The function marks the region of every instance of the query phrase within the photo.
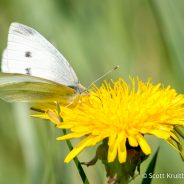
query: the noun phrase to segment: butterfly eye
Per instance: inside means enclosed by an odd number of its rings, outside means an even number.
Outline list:
[[[25,57],[32,57],[31,52],[30,51],[26,51],[25,53]]]

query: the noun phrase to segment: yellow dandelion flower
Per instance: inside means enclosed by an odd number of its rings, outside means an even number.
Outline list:
[[[149,155],[151,153],[151,149],[144,136],[145,134],[153,135],[166,141],[177,149],[173,142],[180,144],[179,138],[175,130],[176,126],[184,127],[184,95],[175,93],[177,92],[169,86],[165,88],[160,84],[154,85],[149,81],[145,83],[138,79],[131,79],[131,85],[129,85],[122,79],[119,80],[109,83],[105,81],[100,88],[96,87],[90,91],[89,95],[85,96],[82,96],[80,102],[73,108],[65,107],[61,107],[61,111],[60,114],[64,121],[65,122],[58,123],[58,119],[54,120],[53,115],[48,114],[48,118],[50,117],[51,121],[54,121],[58,128],[69,129],[71,132],[66,135],[56,138],[59,140],[63,140],[82,137],[83,138],[79,143],[68,155],[65,160],[65,162],[69,162],[71,160],[83,150],[87,147],[95,145],[105,139],[108,139],[108,154],[107,158],[108,162],[113,162],[117,156],[120,163],[126,162],[127,154],[126,142],[132,147],[140,147],[145,155]],[[53,113],[57,111],[52,111]]]

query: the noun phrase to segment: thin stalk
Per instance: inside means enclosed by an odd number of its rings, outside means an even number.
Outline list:
[[[75,164],[77,168],[81,178],[84,184],[89,184],[89,181],[82,167],[80,162],[76,156],[74,159],[73,158]],[[59,104],[57,101],[57,107],[58,115],[60,122],[63,122],[63,119],[60,115],[60,110],[61,112]],[[71,140],[66,140],[67,145],[70,151],[74,150],[73,149],[73,147],[70,141]],[[63,129],[63,134],[66,135],[66,131],[67,130]]]

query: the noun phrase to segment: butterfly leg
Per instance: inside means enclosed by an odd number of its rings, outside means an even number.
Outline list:
[[[73,99],[69,104],[64,107],[68,107],[70,106],[74,103]]]

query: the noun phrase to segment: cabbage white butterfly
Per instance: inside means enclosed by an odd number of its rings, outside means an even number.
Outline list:
[[[40,34],[35,30],[25,25],[18,23],[11,23],[9,30],[8,39],[8,43],[7,47],[4,51],[2,61],[0,77],[0,98],[6,101],[11,102],[17,101],[24,102],[32,102],[36,103],[41,102],[50,102],[57,101],[64,104],[70,103],[76,96],[85,90],[85,89],[80,83],[73,69],[61,53],[50,43]]]

